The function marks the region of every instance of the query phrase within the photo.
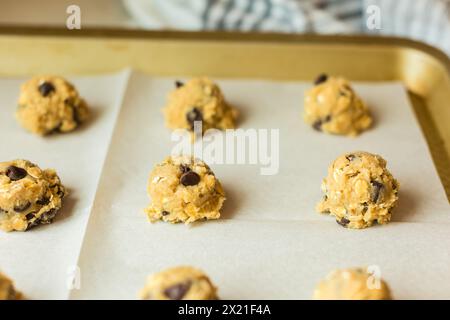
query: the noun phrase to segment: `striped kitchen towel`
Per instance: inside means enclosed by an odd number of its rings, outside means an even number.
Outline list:
[[[301,33],[347,34],[362,33],[372,33],[407,37],[427,42],[444,50],[450,55],[450,0],[123,0],[124,5],[139,24],[144,27],[154,29],[213,30],[220,30]],[[374,12],[374,7],[379,15],[380,27],[372,30],[367,27],[367,21]]]

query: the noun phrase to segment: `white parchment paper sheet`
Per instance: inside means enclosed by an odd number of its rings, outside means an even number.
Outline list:
[[[43,168],[54,168],[70,193],[64,201],[62,209],[57,216],[53,224],[36,227],[26,232],[0,233],[0,269],[15,281],[17,288],[23,292],[28,299],[66,299],[69,291],[67,287],[71,269],[75,267],[90,212],[115,121],[125,91],[129,72],[123,72],[113,75],[78,78],[69,78],[89,104],[92,112],[91,119],[78,130],[71,133],[54,135],[44,138],[32,135],[20,127],[14,117],[20,86],[26,79],[0,79],[0,106],[1,110],[0,125],[0,160],[6,161],[18,158],[28,159]]]
[[[220,299],[311,299],[315,284],[333,269],[354,266],[374,265],[380,267],[381,275],[389,284],[396,299],[450,299],[450,284],[448,270],[450,259],[448,248],[450,244],[448,225],[394,222],[384,227],[367,229],[363,232],[342,229],[330,221],[260,221],[224,220],[190,228],[183,225],[146,225],[140,217],[120,216],[120,210],[111,210],[95,217],[95,222],[88,227],[96,226],[96,230],[90,229],[80,266],[82,279],[81,290],[73,291],[72,298],[93,299],[134,299],[142,287],[148,274],[173,266],[192,265],[205,270],[218,287]],[[114,225],[104,222],[108,219],[115,219]]]
[[[218,81],[229,102],[239,108],[242,114],[241,128],[271,128],[280,130],[280,172],[273,176],[261,176],[257,165],[211,165],[223,184],[228,197],[223,212],[223,220],[196,224],[192,226],[159,224],[148,224],[142,210],[149,202],[146,193],[146,181],[150,170],[171,152],[170,130],[165,129],[160,109],[165,103],[166,95],[174,86],[174,79],[151,78],[135,73],[131,78],[106,161],[79,262],[82,278],[81,290],[72,291],[72,298],[134,298],[148,274],[173,265],[190,264],[204,268],[220,288],[221,297],[233,299],[258,298],[310,298],[315,283],[333,268],[374,264],[379,265],[383,275],[390,283],[397,298],[450,298],[449,256],[448,251],[450,224],[449,206],[421,133],[402,86],[397,83],[355,84],[355,88],[371,108],[376,119],[376,127],[354,139],[317,133],[302,122],[301,115],[303,92],[312,84],[233,80]],[[341,153],[352,150],[365,150],[380,154],[387,159],[389,168],[401,184],[401,200],[390,225],[363,230],[349,230],[339,227],[332,218],[314,213],[315,203],[321,198],[320,184],[330,162]]]

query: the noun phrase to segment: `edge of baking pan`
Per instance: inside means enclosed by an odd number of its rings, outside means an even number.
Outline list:
[[[438,49],[422,42],[406,38],[389,36],[359,35],[328,35],[306,34],[297,34],[262,32],[206,31],[199,32],[191,31],[151,30],[126,29],[104,28],[94,28],[75,30],[70,30],[58,27],[38,26],[26,26],[0,25],[0,35],[44,36],[68,37],[109,38],[142,39],[175,40],[218,41],[246,41],[256,42],[261,41],[268,42],[272,41],[290,43],[288,42],[319,43],[345,43],[371,45],[394,45],[400,47],[407,47],[417,49],[432,55],[444,63],[450,73],[450,61],[447,55]]]
[[[446,67],[450,74],[450,62],[449,58],[445,53],[434,47],[418,41],[400,37],[384,36],[358,35],[327,35],[305,34],[296,34],[261,32],[262,33],[250,32],[239,32],[205,31],[200,32],[186,31],[121,29],[109,28],[94,28],[75,30],[70,30],[58,27],[38,26],[26,26],[0,25],[0,35],[65,37],[108,38],[143,39],[166,40],[227,41],[239,42],[258,42],[262,41],[267,42],[280,42],[287,43],[292,42],[296,43],[300,42],[305,43],[326,43],[330,44],[335,43],[340,44],[345,43],[365,45],[386,45],[416,49],[431,55],[443,63]]]

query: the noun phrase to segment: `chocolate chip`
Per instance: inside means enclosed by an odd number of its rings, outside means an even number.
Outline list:
[[[56,209],[52,209],[38,216],[36,216],[37,212],[31,212],[26,215],[26,218],[28,222],[27,229],[40,224],[48,224],[52,222],[58,211]],[[34,221],[30,221],[33,220],[34,218]]]
[[[170,214],[170,212],[163,210],[165,211],[162,211],[161,215],[162,213],[162,216],[166,216]]]
[[[51,189],[55,189],[56,193],[59,197],[63,198],[65,194],[64,190],[63,189],[60,185],[55,184],[50,186]]]
[[[352,161],[357,157],[355,155],[351,154],[345,156],[348,161]]]
[[[178,81],[175,81],[175,84],[176,88],[180,88],[180,87],[184,86],[184,83],[180,81],[176,80]]]
[[[71,99],[67,98],[64,102],[68,107],[72,109],[72,118],[74,122],[78,125],[82,124],[81,123],[81,120],[79,115],[78,108]],[[58,128],[57,128],[58,130],[60,129]]]
[[[323,120],[318,119],[320,120],[315,121],[312,125],[313,128],[318,131],[321,131],[322,121]]]
[[[371,183],[372,187],[371,195],[370,195],[372,203],[377,203],[378,199],[379,200],[381,192],[384,187],[385,186],[381,183],[377,181],[372,180],[370,183]]]
[[[314,82],[315,85],[318,85],[322,83],[327,81],[328,77],[327,74],[320,74],[316,79]]]
[[[182,174],[186,173],[187,172],[191,171],[191,170],[188,165],[182,164],[180,166],[180,170]]]
[[[23,179],[27,175],[27,171],[25,169],[14,166],[9,166],[6,170],[6,175],[13,181],[15,181]]]
[[[36,204],[41,205],[46,205],[50,202],[50,198],[46,197],[44,197],[36,201]]]
[[[27,220],[30,220],[34,218],[36,213],[37,212],[31,212],[29,213],[25,216]]]
[[[30,206],[32,204],[28,201],[24,203],[14,207],[14,211],[18,212],[22,212],[27,210]]]
[[[192,186],[197,185],[200,181],[200,176],[196,173],[193,171],[188,171],[181,176],[180,181],[184,186]]]
[[[52,209],[48,211],[39,216],[32,224],[27,227],[29,227],[34,226],[40,224],[48,224],[52,222],[58,211],[56,209]],[[31,217],[31,219],[35,216],[36,213],[30,213],[29,215],[33,214],[33,217]],[[30,218],[26,217],[29,221],[30,219]]]
[[[191,283],[192,282],[188,281],[186,282],[174,285],[164,290],[164,293],[169,299],[174,300],[181,300],[185,295],[191,287]]]
[[[331,115],[328,115],[323,118],[316,120],[312,125],[313,128],[318,131],[322,131],[321,128],[323,124],[323,123],[327,123],[327,122],[331,121],[332,117]]]
[[[194,122],[197,121],[203,121],[203,117],[201,111],[194,107],[186,114],[186,118],[192,130],[194,127]]]
[[[81,120],[79,115],[78,108],[77,108],[74,106],[72,106],[73,116],[73,121],[78,125],[80,125],[82,121]]]
[[[56,133],[61,132],[62,123],[61,122],[55,126],[49,133],[49,135]]]
[[[346,226],[351,222],[348,219],[344,218],[343,217],[340,221],[338,220],[335,221],[340,225],[344,227],[348,227]]]
[[[52,83],[48,82],[44,82],[38,87],[39,91],[43,97],[46,97],[51,93],[55,91],[55,88]]]
[[[58,211],[56,210],[58,209],[52,209],[47,212],[41,215],[38,221],[43,224],[48,224],[52,222]]]

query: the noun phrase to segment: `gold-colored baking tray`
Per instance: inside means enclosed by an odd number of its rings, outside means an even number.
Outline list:
[[[264,78],[284,80],[311,80],[320,72],[344,75],[352,80],[373,81],[400,80],[406,85],[416,115],[427,140],[432,156],[448,198],[450,200],[450,60],[445,54],[425,44],[401,38],[358,36],[331,36],[210,32],[204,33],[162,31],[158,32],[127,30],[74,30],[2,26],[0,30],[0,76],[15,76],[42,73],[65,74],[92,74],[117,71],[128,66],[155,75],[171,76],[180,75],[190,76],[207,74],[212,77],[227,77]]]

